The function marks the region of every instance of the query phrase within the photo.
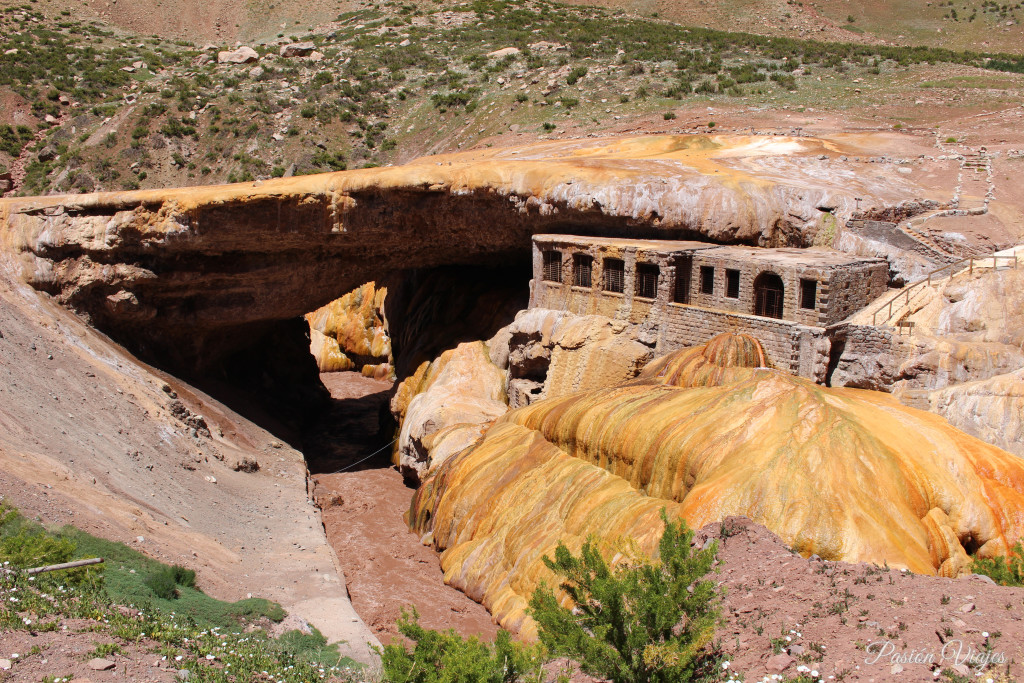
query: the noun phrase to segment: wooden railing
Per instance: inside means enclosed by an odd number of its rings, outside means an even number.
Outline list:
[[[949,270],[952,277],[958,267],[967,264],[968,271],[972,274],[976,262],[983,262],[991,260],[993,269],[998,269],[1000,258],[1012,263],[1012,268],[1018,268],[1018,254],[1014,254],[1001,256],[994,253],[983,257],[968,257],[929,272],[926,277],[906,287],[876,309],[872,315],[872,325],[877,325],[877,316],[884,310],[888,311],[884,321],[891,319],[893,306],[901,297],[905,298],[905,305],[909,306],[911,292],[924,285],[931,286],[933,277],[945,270]],[[904,326],[900,325],[901,334]],[[909,328],[913,325],[905,325]]]

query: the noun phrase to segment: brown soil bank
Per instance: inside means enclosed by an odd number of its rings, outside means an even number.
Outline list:
[[[364,661],[373,659],[364,644],[376,641],[352,609],[316,511],[306,493],[307,473],[302,454],[214,399],[185,384],[145,366],[46,297],[12,282],[0,271],[0,495],[47,524],[70,524],[103,537],[123,542],[163,562],[182,564],[197,570],[199,587],[215,598],[237,600],[251,594],[280,602],[289,613],[313,623],[331,640],[347,639],[351,656]]]
[[[771,532],[742,518],[729,518],[723,524],[704,527],[698,537],[720,539],[718,578],[726,590],[725,610],[726,624],[718,633],[732,669],[748,673],[748,680],[779,673],[790,675],[815,671],[825,680],[864,681],[932,681],[936,668],[951,669],[962,675],[972,675],[988,660],[988,675],[995,680],[1008,669],[1014,679],[1024,674],[1024,589],[996,586],[986,577],[952,579],[924,576],[875,566],[805,559],[793,553]]]

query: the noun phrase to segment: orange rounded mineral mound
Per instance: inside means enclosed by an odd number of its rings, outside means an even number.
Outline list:
[[[760,365],[757,341],[729,335],[654,363],[640,378],[624,385],[545,400],[508,413],[474,446],[448,461],[417,493],[411,509],[412,525],[441,549],[446,580],[487,605],[500,623],[529,635],[533,626],[524,615],[525,601],[541,579],[552,580],[541,560],[562,540],[572,548],[592,533],[604,541],[608,555],[615,555],[615,540],[626,535],[652,555],[661,529],[659,510],[685,518],[693,529],[738,514],[767,527],[798,553],[834,560],[873,562],[923,573],[955,576],[968,570],[972,555],[998,556],[1024,534],[1024,460],[954,429],[940,416],[903,406],[886,394],[852,389],[831,389]]]

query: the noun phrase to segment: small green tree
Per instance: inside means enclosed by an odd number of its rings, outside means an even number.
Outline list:
[[[1000,585],[1017,587],[1024,586],[1024,544],[1019,540],[1011,549],[1007,557],[998,556],[994,558],[977,558],[973,561],[972,570],[976,573],[987,575]]]
[[[543,681],[543,659],[541,648],[524,646],[513,641],[508,631],[500,630],[492,646],[474,637],[465,640],[452,629],[443,632],[424,628],[418,624],[418,613],[413,607],[411,614],[403,610],[397,624],[401,634],[415,643],[411,653],[403,643],[393,643],[385,646],[381,654],[384,679],[389,683],[515,683],[519,681]]]
[[[540,641],[550,652],[572,658],[588,674],[612,679],[616,683],[670,683],[714,675],[714,658],[704,649],[712,640],[719,613],[720,597],[714,582],[704,579],[716,557],[717,544],[695,552],[690,549],[693,533],[683,521],[670,522],[662,510],[666,528],[659,544],[659,563],[643,560],[612,570],[600,554],[593,538],[585,543],[578,558],[560,543],[553,559],[543,558],[547,567],[566,580],[561,587],[573,601],[574,609],[560,606],[552,590],[542,583],[530,600],[530,614],[538,624]]]

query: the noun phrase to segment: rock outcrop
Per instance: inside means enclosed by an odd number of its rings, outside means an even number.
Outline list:
[[[871,562],[953,577],[967,570],[971,556],[1000,556],[1024,533],[1024,461],[955,429],[939,416],[903,406],[884,393],[828,388],[763,367],[763,354],[755,340],[722,336],[703,347],[684,350],[655,362],[637,378],[621,385],[533,403],[500,418],[479,443],[446,461],[417,492],[410,510],[411,526],[441,551],[446,580],[487,605],[502,624],[530,634],[532,627],[523,612],[526,598],[541,579],[550,578],[540,559],[561,540],[576,548],[588,534],[598,534],[610,554],[619,535],[635,536],[641,547],[651,551],[660,531],[656,516],[662,507],[697,527],[738,514],[769,528],[798,553],[836,560]]]
[[[487,346],[483,342],[462,343],[454,349],[445,352],[432,363],[425,363],[409,378],[400,385],[392,401],[392,411],[401,424],[393,458],[407,480],[418,481],[427,473],[476,441],[491,422],[506,412],[505,374],[491,362]]]
[[[968,433],[1016,453],[1024,453],[1024,436],[1014,410],[1019,414],[1020,397],[1024,390],[1020,371],[1024,366],[1024,269],[977,268],[963,271],[934,285],[915,288],[904,316],[913,333],[900,335],[894,326],[870,326],[874,305],[852,319],[835,362],[830,384],[891,392],[906,404],[937,412]]]
[[[277,321],[301,316],[388,272],[455,264],[484,266],[508,263],[510,255],[527,255],[531,233],[567,231],[693,237],[770,246],[812,244],[825,214],[841,222],[855,210],[855,197],[881,208],[927,192],[883,164],[867,178],[833,174],[825,160],[859,148],[841,136],[832,139],[696,135],[543,142],[517,148],[497,148],[425,158],[403,166],[278,179],[228,186],[0,200],[0,236],[10,267],[29,283],[90,316],[94,324],[139,349],[197,367],[254,338]]]
[[[259,54],[253,49],[247,46],[241,46],[234,50],[228,51],[222,51],[218,52],[218,63],[243,64],[255,62],[259,60]]]
[[[930,393],[927,398],[930,410],[944,417],[954,426],[987,442],[1024,457],[1024,367],[1013,372],[994,376],[987,379],[954,384]]]
[[[367,376],[385,379],[393,375],[393,361],[384,310],[387,289],[370,282],[305,316],[310,327],[311,351],[321,372],[356,370]]]
[[[537,400],[614,385],[634,377],[653,356],[654,337],[639,326],[597,315],[579,316],[567,312],[542,309],[528,309],[520,313],[515,321],[500,334],[501,341],[492,344],[492,349],[508,348],[507,353],[491,357],[497,364],[508,369],[509,406],[518,408]]]

